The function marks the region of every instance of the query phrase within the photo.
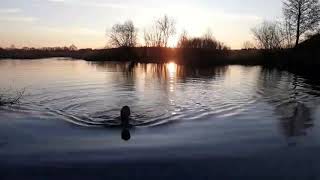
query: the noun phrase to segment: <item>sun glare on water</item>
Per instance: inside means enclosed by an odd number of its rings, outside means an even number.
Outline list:
[[[172,62],[171,62],[167,64],[166,63],[167,72],[168,70],[169,80],[169,84],[170,86],[169,85],[170,92],[174,92],[175,90],[175,84],[177,69],[177,64],[176,64]]]
[[[167,64],[166,65],[167,69],[170,75],[170,76],[175,75],[175,74],[177,70],[177,64],[173,63],[175,62],[171,62]]]

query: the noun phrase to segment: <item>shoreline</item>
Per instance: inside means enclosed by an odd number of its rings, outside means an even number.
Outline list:
[[[114,61],[125,62],[130,61],[136,63],[163,63],[174,62],[181,65],[196,66],[234,65],[258,65],[281,68],[297,69],[306,68],[314,69],[320,66],[320,62],[315,60],[320,58],[320,54],[317,49],[307,49],[303,48],[294,49],[272,50],[220,50],[208,49],[174,48],[139,47],[136,48],[120,48],[95,50],[91,49],[82,49],[73,51],[67,50],[63,50],[51,51],[38,49],[26,50],[21,49],[9,50],[0,49],[0,59],[23,59],[28,60],[35,59],[54,58],[56,57],[63,58],[82,59],[88,61],[96,61],[100,62],[107,61]]]

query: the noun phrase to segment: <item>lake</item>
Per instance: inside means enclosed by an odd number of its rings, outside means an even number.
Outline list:
[[[25,88],[25,94],[20,104],[0,108],[0,162],[4,176],[12,178],[17,171],[25,177],[31,177],[51,172],[53,167],[68,175],[76,172],[65,167],[73,166],[79,177],[84,178],[97,173],[101,177],[108,176],[121,179],[127,179],[129,174],[121,174],[121,167],[130,172],[138,179],[142,177],[149,178],[180,177],[187,176],[192,179],[201,179],[207,177],[258,177],[307,178],[319,178],[319,155],[320,131],[319,127],[320,113],[320,80],[308,78],[283,71],[255,66],[225,66],[196,68],[178,65],[174,63],[162,64],[147,64],[116,62],[91,62],[58,58],[37,60],[0,60],[0,90],[12,93]],[[131,139],[127,142],[121,139],[121,128],[117,126],[119,122],[120,109],[126,105],[130,106],[132,113]],[[33,174],[29,172],[30,168],[39,169]],[[110,167],[110,171],[105,171],[104,167]],[[148,168],[148,173],[141,169]],[[91,168],[86,168],[89,163]]]

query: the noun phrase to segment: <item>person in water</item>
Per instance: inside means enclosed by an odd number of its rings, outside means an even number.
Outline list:
[[[130,108],[128,106],[124,106],[121,110],[120,114],[121,124],[122,127],[128,127],[130,126],[130,122],[128,121],[130,121],[130,117],[131,113]]]
[[[131,137],[129,129],[131,125],[130,124],[130,118],[131,112],[129,107],[128,106],[124,106],[121,110],[120,115],[121,123],[122,129],[123,127],[122,133],[121,135],[123,140],[128,141]]]

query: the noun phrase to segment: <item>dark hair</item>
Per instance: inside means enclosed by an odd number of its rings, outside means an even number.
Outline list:
[[[127,120],[129,117],[131,113],[130,108],[128,106],[124,106],[121,110],[120,117],[121,115],[121,120]]]

